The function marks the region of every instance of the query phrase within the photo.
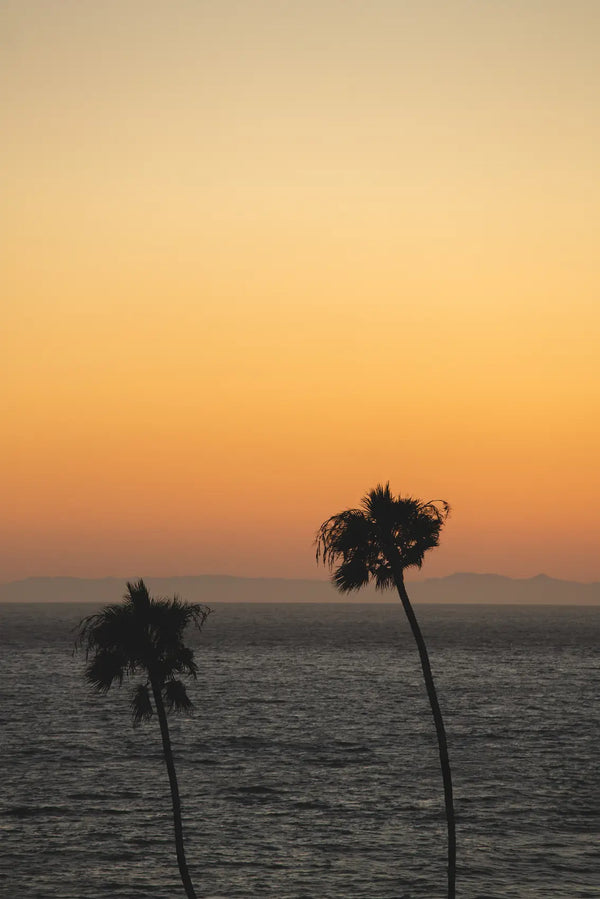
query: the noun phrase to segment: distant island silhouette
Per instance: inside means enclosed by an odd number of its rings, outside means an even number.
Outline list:
[[[530,578],[520,579],[494,574],[457,573],[448,576],[428,578],[410,583],[411,597],[417,603],[458,603],[584,605],[600,605],[600,582],[584,583],[555,579],[542,574]],[[340,596],[329,581],[312,579],[255,578],[204,574],[206,575],[144,578],[154,595],[170,595],[176,593],[186,600],[211,604],[221,602],[282,602],[322,602],[333,603],[398,602],[391,593],[376,592],[371,586],[356,594]],[[124,577],[91,578],[63,577],[32,577],[0,584],[0,602],[69,602],[112,603],[123,591]]]

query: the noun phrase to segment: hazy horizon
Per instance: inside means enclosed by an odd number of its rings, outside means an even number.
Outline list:
[[[316,575],[312,577],[292,577],[264,574],[247,575],[241,574],[231,574],[213,571],[204,572],[176,574],[155,573],[151,574],[111,574],[89,575],[53,574],[27,575],[0,581],[0,585],[29,580],[57,580],[61,579],[84,580],[120,580],[124,583],[141,577],[146,580],[155,579],[218,578],[224,578],[244,580],[278,580],[311,581],[319,583],[332,583],[327,575]],[[557,580],[583,584],[600,583],[600,580],[582,580],[575,578],[555,578],[544,572],[522,577],[516,577],[499,572],[469,571],[456,571],[440,575],[428,575],[423,572],[411,572],[410,570],[405,573],[405,581],[416,583],[426,580],[437,580],[465,576],[499,578],[511,580],[528,581],[539,579]]]
[[[340,594],[331,582],[321,579],[250,578],[207,574],[182,576],[143,577],[148,589],[155,596],[178,595],[187,600],[205,603],[212,606],[222,603],[286,604],[291,603],[344,604],[398,603],[396,590],[377,591],[373,584],[351,593]],[[526,579],[516,579],[494,574],[457,573],[449,576],[406,581],[412,601],[418,604],[537,605],[600,606],[600,582],[584,583],[558,580],[542,575]],[[109,577],[94,579],[67,577],[31,578],[0,584],[0,603],[81,603],[104,604],[119,602],[126,591],[126,581],[134,581],[138,578],[130,576],[125,578]]]

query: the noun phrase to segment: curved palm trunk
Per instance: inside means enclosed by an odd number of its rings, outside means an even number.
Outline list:
[[[427,649],[418,622],[406,591],[402,574],[397,572],[397,566],[392,566],[397,589],[414,637],[417,644],[427,692],[435,725],[438,743],[440,762],[443,780],[448,838],[448,899],[455,899],[456,861],[456,843],[455,820],[451,774],[445,729],[435,687]]]
[[[180,799],[176,774],[171,746],[167,717],[160,689],[152,683],[152,689],[157,711],[160,727],[163,749],[169,780],[172,799],[174,828],[177,860],[182,881],[188,899],[197,899],[188,870],[184,849]]]

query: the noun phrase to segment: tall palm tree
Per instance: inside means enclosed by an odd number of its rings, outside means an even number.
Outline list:
[[[105,695],[113,684],[121,685],[125,676],[140,674],[145,680],[134,688],[131,703],[133,726],[151,718],[156,709],[172,799],[176,853],[182,882],[188,899],[196,899],[185,857],[179,792],[167,720],[167,711],[187,711],[193,706],[179,675],[198,676],[192,650],[183,643],[184,631],[191,624],[201,628],[210,610],[204,606],[183,601],[176,596],[172,599],[154,599],[150,595],[142,579],[132,583],[128,582],[123,604],[108,605],[99,613],[86,617],[80,622],[77,645],[85,650],[86,660],[85,678],[94,690]]]
[[[318,530],[315,543],[317,560],[329,566],[334,584],[340,592],[356,591],[372,580],[378,590],[396,587],[416,642],[437,736],[444,790],[448,837],[448,899],[455,898],[456,844],[452,784],[445,729],[435,687],[426,645],[404,584],[404,570],[414,566],[420,568],[426,551],[438,545],[440,532],[449,513],[447,502],[422,502],[411,497],[393,497],[388,484],[375,487],[363,497],[360,508],[346,510],[327,519]]]

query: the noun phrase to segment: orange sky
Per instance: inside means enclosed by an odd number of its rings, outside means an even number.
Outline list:
[[[0,580],[43,574],[144,576],[201,573],[319,577],[310,541],[323,518],[357,502],[368,488],[388,479],[394,491],[448,500],[454,508],[440,547],[424,565],[424,576],[466,570],[600,580],[598,505],[600,500],[599,334],[600,126],[600,6],[593,0],[476,0],[258,2],[10,0],[2,8],[5,158],[3,266]]]

